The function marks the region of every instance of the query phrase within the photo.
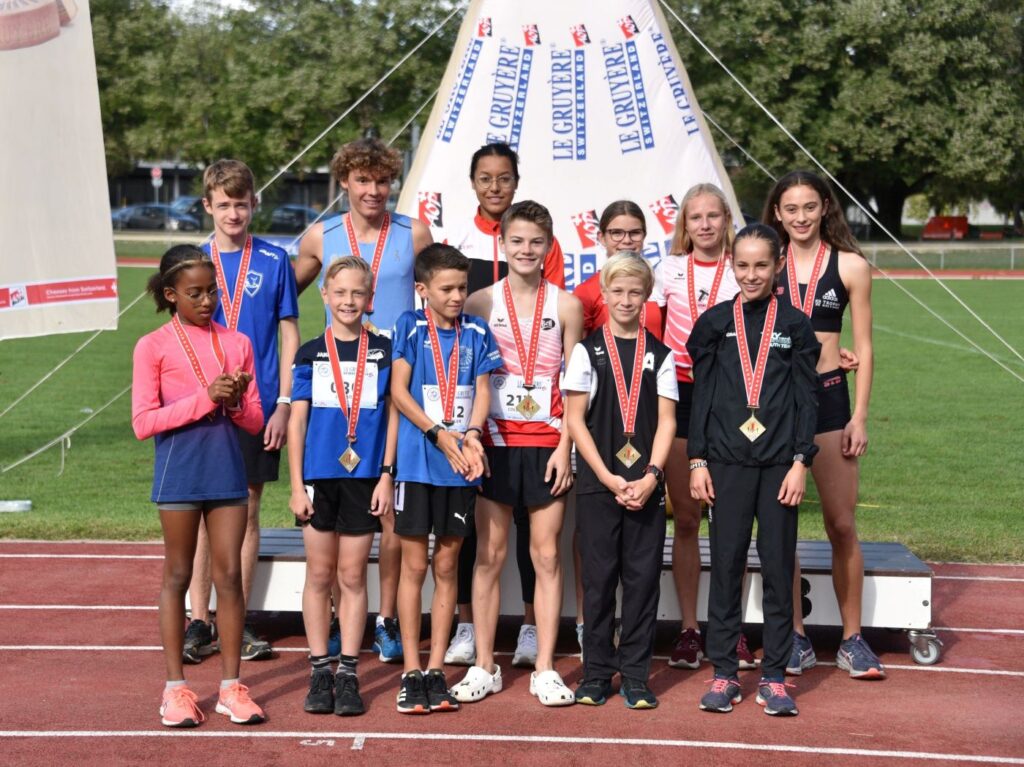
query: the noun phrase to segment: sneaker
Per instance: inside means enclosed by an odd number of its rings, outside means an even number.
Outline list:
[[[756,702],[764,708],[766,714],[774,716],[796,716],[798,712],[795,702],[785,689],[794,686],[780,681],[773,681],[762,679],[759,684]]]
[[[535,625],[523,624],[520,629],[517,644],[513,658],[512,665],[518,667],[524,666],[529,667],[535,666],[538,651],[537,634],[537,629]]]
[[[584,624],[576,624],[576,636],[580,650],[579,655],[579,660],[582,662],[584,659],[583,655],[584,651],[583,648],[583,644]]]
[[[461,681],[451,688],[451,694],[460,702],[470,703],[480,701],[488,695],[500,692],[502,688],[501,668],[495,664],[495,673],[489,673],[483,668],[479,666],[472,666]]]
[[[382,624],[376,625],[374,632],[374,642],[371,650],[377,653],[380,661],[386,663],[396,662],[403,659],[403,650],[397,618],[385,617]]]
[[[340,624],[339,619],[335,618],[330,622],[327,650],[327,656],[330,661],[339,661],[341,653],[341,639]]]
[[[733,711],[733,706],[742,700],[741,689],[738,680],[716,676],[711,681],[711,688],[701,698],[699,705],[699,710],[722,713],[727,713]]]
[[[794,631],[791,655],[785,671],[786,675],[797,676],[801,675],[804,670],[812,668],[816,665],[816,657],[812,646],[808,638]]]
[[[444,672],[439,669],[430,669],[425,676],[426,695],[429,703],[430,711],[457,711],[460,706],[458,700],[450,693]]]
[[[273,651],[270,643],[257,637],[251,626],[245,625],[243,630],[241,646],[241,659],[248,661],[268,659],[272,657]]]
[[[334,703],[333,712],[339,716],[350,716],[361,715],[365,713],[364,703],[360,695],[358,678],[353,674],[341,674],[336,675],[334,681]]]
[[[198,697],[185,684],[164,689],[159,711],[162,724],[168,727],[182,728],[196,727],[205,720],[205,716],[198,706]]]
[[[845,640],[841,644],[836,658],[838,667],[849,672],[850,677],[857,679],[883,679],[887,676],[884,668],[878,658],[860,634],[858,633]]]
[[[619,694],[623,697],[626,707],[633,710],[658,708],[658,700],[645,682],[641,680],[623,677],[621,682]]]
[[[265,721],[266,717],[263,711],[249,696],[247,687],[237,681],[228,687],[220,690],[218,701],[216,705],[216,712],[229,716],[231,722],[238,724],[257,724]]]
[[[539,672],[531,672],[529,692],[539,700],[544,706],[557,707],[572,705],[576,702],[575,694],[566,686],[558,673],[553,670]]]
[[[330,668],[314,670],[311,675],[309,689],[304,702],[304,711],[308,713],[319,714],[333,713],[335,704],[333,686],[333,673]]]
[[[444,663],[450,665],[461,665],[470,666],[475,665],[476,660],[475,639],[474,627],[472,623],[459,623],[455,634],[445,654]]]
[[[749,670],[756,669],[758,665],[758,661],[750,650],[748,644],[746,636],[741,633],[736,650],[739,670]]]
[[[611,684],[610,680],[600,679],[584,679],[577,688],[575,692],[575,699],[577,703],[581,703],[587,705],[599,706],[604,704],[611,693]]]
[[[214,635],[214,624],[195,619],[190,621],[186,629],[183,647],[183,661],[190,664],[199,664],[202,658],[215,652],[218,648]]]
[[[698,669],[704,657],[702,646],[702,638],[700,632],[695,629],[689,628],[681,631],[676,641],[667,664],[671,667],[675,668]]]
[[[417,670],[403,674],[397,700],[397,712],[408,714],[429,714],[431,711],[426,692],[424,676],[421,671]]]

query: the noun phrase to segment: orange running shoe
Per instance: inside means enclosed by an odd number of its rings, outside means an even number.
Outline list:
[[[205,716],[198,706],[197,695],[184,684],[164,689],[162,701],[159,711],[163,725],[178,728],[195,727],[205,720]]]
[[[237,681],[228,687],[221,689],[216,707],[216,712],[221,714],[228,715],[233,723],[240,724],[256,724],[264,722],[266,717],[263,711],[249,696],[247,687]]]

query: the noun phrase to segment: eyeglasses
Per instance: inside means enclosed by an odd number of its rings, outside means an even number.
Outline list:
[[[619,242],[627,238],[630,240],[642,240],[646,234],[643,229],[633,229],[629,230],[619,229],[608,229],[605,233],[612,241]]]
[[[477,189],[484,190],[488,189],[496,183],[498,188],[503,190],[507,190],[513,187],[518,179],[511,175],[502,175],[497,177],[493,177],[486,175],[482,175],[474,178],[474,183]]]
[[[215,303],[219,297],[219,290],[216,288],[206,291],[190,291],[183,293],[173,289],[175,293],[188,299],[193,305],[198,306],[202,304],[204,297]]]

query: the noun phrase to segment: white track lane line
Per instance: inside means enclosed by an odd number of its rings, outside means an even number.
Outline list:
[[[946,753],[893,750],[713,741],[630,738],[602,738],[476,733],[458,734],[354,731],[350,732],[324,732],[308,731],[274,732],[266,729],[239,731],[191,731],[166,729],[113,731],[91,730],[62,731],[0,730],[0,738],[188,738],[211,739],[303,739],[374,740],[472,742],[551,745],[622,746],[724,750],[898,759],[908,759],[993,764],[1024,765],[1024,758],[990,755]]]
[[[1024,583],[1024,578],[1014,578],[994,576],[947,576],[933,575],[933,580],[946,580],[969,581],[1000,582]]]
[[[164,555],[148,555],[84,554],[54,554],[16,553],[0,553],[0,559],[75,559],[98,560],[164,560]]]

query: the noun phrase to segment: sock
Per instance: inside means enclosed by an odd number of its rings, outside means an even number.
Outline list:
[[[350,675],[355,676],[357,672],[358,657],[342,654],[340,657],[340,661],[338,666],[337,673],[341,675]]]
[[[187,682],[183,679],[181,680],[177,680],[167,681],[165,685],[165,689],[171,689],[177,687],[185,686]]]
[[[325,669],[330,670],[330,658],[326,654],[321,656],[310,656],[311,665],[313,674],[320,670]]]
[[[221,681],[220,685],[220,689],[223,690],[239,682],[238,677],[233,679],[226,679]]]
[[[384,625],[385,619],[385,617],[381,615],[377,615],[375,623],[375,626],[379,627]]]

